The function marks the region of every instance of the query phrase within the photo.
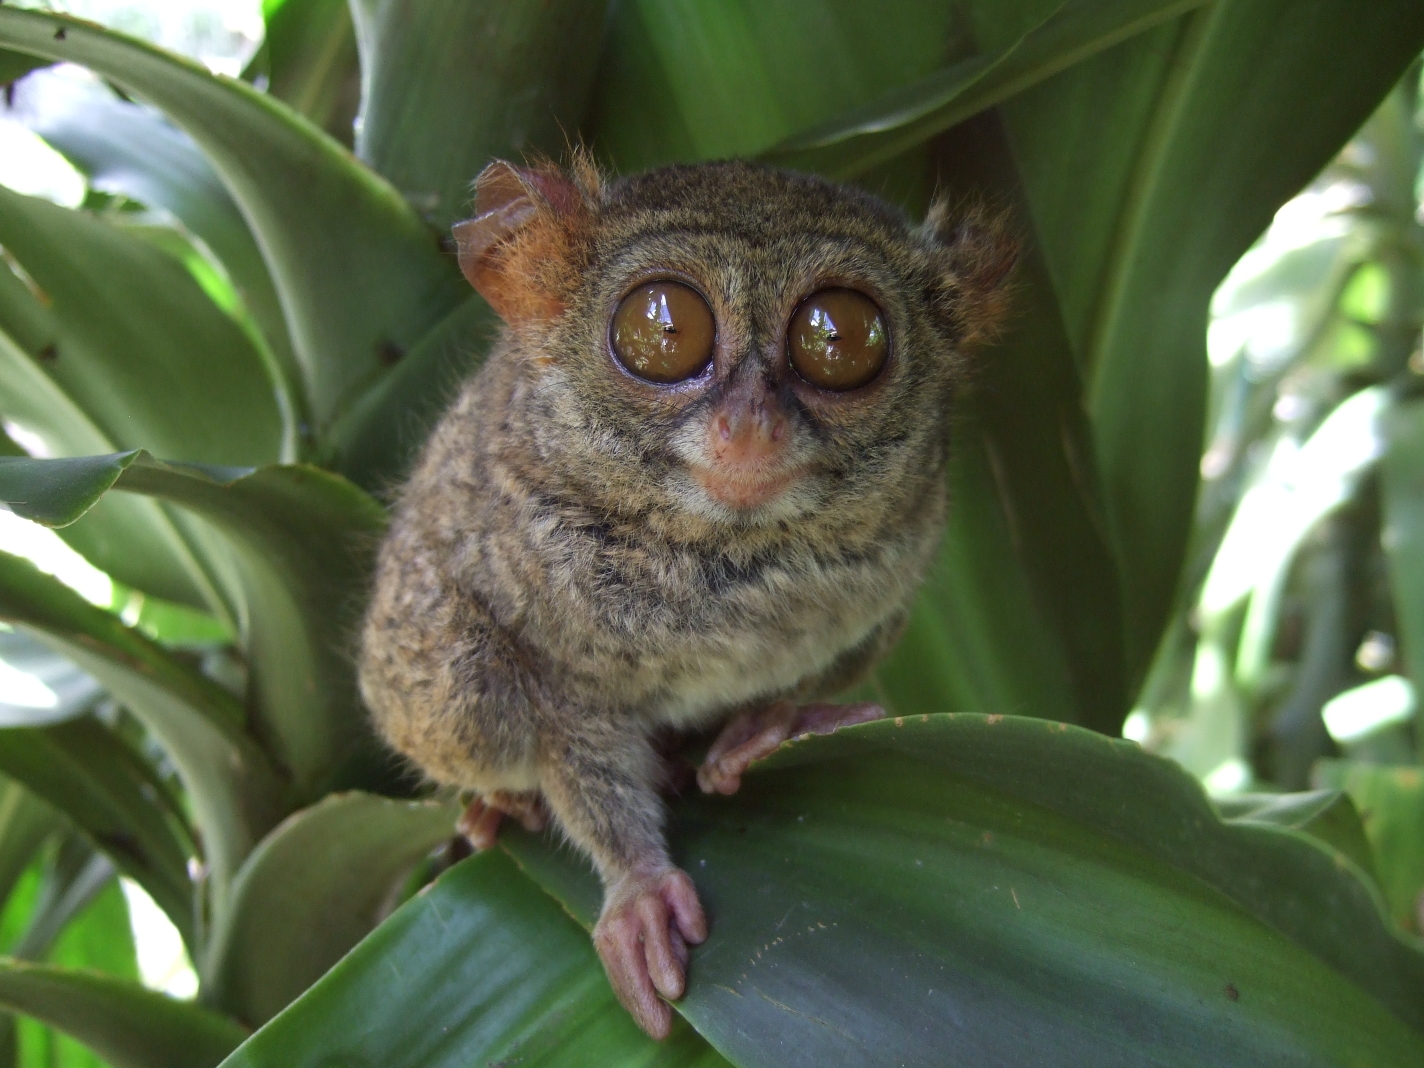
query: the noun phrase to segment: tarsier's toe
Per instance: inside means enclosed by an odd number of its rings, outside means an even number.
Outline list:
[[[496,844],[500,824],[505,814],[502,810],[487,804],[483,798],[476,796],[467,806],[456,825],[457,830],[476,852],[491,848]]]
[[[697,774],[698,785],[704,793],[735,794],[740,787],[742,776],[752,763],[769,755],[788,739],[811,734],[828,734],[841,727],[867,722],[884,717],[886,712],[878,705],[866,703],[843,705],[818,703],[798,707],[784,700],[757,712],[741,715],[728,724],[713,744]]]
[[[689,943],[696,944],[706,939],[706,921],[692,881],[683,871],[672,868],[656,874],[635,874],[613,890],[593,935],[595,943],[620,1002],[648,1034],[658,1040],[667,1036],[671,1027],[671,1010],[661,998],[678,999],[685,990]]]

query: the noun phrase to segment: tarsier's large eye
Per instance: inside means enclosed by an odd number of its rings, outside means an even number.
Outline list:
[[[851,289],[833,288],[815,293],[803,301],[792,317],[788,330],[789,355],[792,365],[801,377],[818,388],[834,391],[852,390],[868,383],[877,376],[885,364],[889,352],[888,335],[879,307],[865,295]]]
[[[612,326],[612,345],[616,357],[625,368],[638,377],[658,383],[672,383],[684,380],[706,367],[712,357],[715,329],[712,313],[703,297],[688,286],[673,281],[659,281],[642,286],[624,298],[615,313]]]

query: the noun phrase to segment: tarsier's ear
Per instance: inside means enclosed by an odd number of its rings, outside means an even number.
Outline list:
[[[940,280],[939,290],[966,344],[993,337],[1003,324],[1010,302],[1011,287],[1008,283],[1019,254],[1019,242],[1008,213],[977,202],[953,207],[946,199],[935,199],[922,226],[944,248],[946,268]]]
[[[517,325],[530,320],[554,318],[564,310],[563,296],[571,284],[580,240],[586,228],[588,212],[586,197],[597,195],[597,174],[583,158],[576,162],[576,179],[553,165],[521,168],[500,160],[485,167],[475,182],[476,217],[453,226],[460,267],[469,282],[507,323]]]

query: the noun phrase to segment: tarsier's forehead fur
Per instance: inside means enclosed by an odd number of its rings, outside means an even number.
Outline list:
[[[951,401],[966,376],[966,348],[995,328],[1002,280],[1013,259],[1013,245],[992,217],[981,211],[955,217],[939,203],[919,226],[870,194],[817,178],[742,162],[666,168],[605,183],[582,161],[572,171],[581,202],[553,211],[509,252],[526,278],[559,290],[559,314],[535,318],[511,333],[514,345],[538,354],[533,371],[545,424],[539,435],[562,471],[584,491],[605,492],[611,509],[642,514],[685,511],[676,499],[677,441],[704,430],[724,391],[745,376],[760,375],[791,418],[794,455],[819,473],[799,506],[805,521],[841,524],[906,508],[943,469]],[[680,279],[703,293],[717,324],[714,372],[695,386],[660,386],[635,380],[613,361],[609,344],[610,319],[622,298],[642,283]],[[787,365],[787,324],[801,300],[828,286],[856,288],[880,306],[890,337],[890,358],[878,380],[852,393],[810,397]]]

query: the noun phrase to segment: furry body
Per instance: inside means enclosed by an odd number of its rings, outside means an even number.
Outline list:
[[[504,336],[436,428],[401,497],[380,559],[363,641],[361,686],[381,734],[436,781],[479,791],[541,795],[569,839],[592,857],[611,892],[634,872],[670,869],[657,790],[663,768],[651,740],[659,730],[712,727],[747,709],[829,695],[856,681],[893,644],[935,551],[944,525],[947,412],[963,377],[962,346],[991,327],[1008,244],[991,231],[963,227],[938,210],[919,228],[868,195],[805,176],[735,163],[664,169],[603,186],[586,166],[571,179],[556,172],[514,172],[525,185],[480,194],[516,221],[470,273],[509,323]],[[639,381],[613,362],[608,350],[609,318],[623,295],[650,278],[685,279],[704,295],[716,319],[715,356],[705,377],[670,386]],[[882,308],[894,345],[879,379],[856,391],[826,396],[786,369],[786,322],[806,294],[826,286],[854,286]],[[704,488],[697,472],[713,469],[708,420],[735,404],[759,418],[773,408],[789,429],[772,462],[785,487],[755,507],[737,509]]]

